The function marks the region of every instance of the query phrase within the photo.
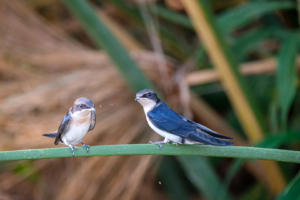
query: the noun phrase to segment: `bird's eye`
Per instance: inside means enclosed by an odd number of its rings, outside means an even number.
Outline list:
[[[149,97],[153,94],[149,93],[145,96]]]
[[[83,108],[84,106],[84,104],[80,104],[80,108]]]

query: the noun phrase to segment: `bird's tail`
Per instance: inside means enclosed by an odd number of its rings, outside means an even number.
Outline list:
[[[235,144],[233,142],[225,141],[220,139],[214,138],[216,139],[212,141],[212,145],[221,146],[231,146]]]
[[[57,131],[53,131],[55,132],[43,134],[43,136],[45,136],[51,138],[56,138],[57,134]]]
[[[199,134],[191,134],[186,138],[189,140],[195,141],[204,144],[219,146],[231,146],[235,144],[233,142],[225,141],[224,140],[213,136],[205,132],[198,129],[197,132]]]
[[[221,139],[214,137],[210,135],[209,135],[206,137],[204,138],[206,139],[202,138],[204,139],[203,142],[205,144],[219,146],[231,146],[235,144],[233,142],[225,141]]]

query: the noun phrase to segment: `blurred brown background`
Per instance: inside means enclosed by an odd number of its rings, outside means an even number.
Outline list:
[[[117,0],[103,1],[90,1],[101,19],[125,48],[144,73],[155,85],[172,108],[180,113],[225,135],[234,137],[236,145],[248,146],[263,141],[265,137],[283,135],[295,132],[299,133],[299,81],[294,85],[295,92],[288,107],[291,111],[287,115],[287,129],[283,129],[278,121],[277,98],[279,92],[274,87],[277,62],[274,58],[279,54],[283,43],[290,33],[299,29],[295,7],[283,4],[272,8],[268,15],[262,14],[243,21],[243,14],[247,15],[253,1],[239,0],[222,1],[218,0],[210,2],[215,15],[232,13],[237,15],[227,19],[241,19],[241,23],[231,25],[225,20],[219,25],[220,29],[229,31],[224,39],[236,57],[251,91],[259,104],[267,131],[261,135],[253,135],[244,127],[242,116],[232,101],[227,80],[224,88],[220,83],[220,75],[223,81],[225,77],[212,68],[216,65],[210,51],[204,48],[188,18],[189,12],[180,0],[152,1],[121,1]],[[42,137],[42,134],[57,130],[61,120],[76,98],[83,97],[91,99],[95,104],[97,120],[95,129],[84,137],[83,142],[90,145],[136,144],[162,139],[148,127],[142,107],[134,100],[135,94],[103,49],[98,50],[97,46],[63,3],[57,0],[0,0],[0,151],[56,147],[51,139]],[[295,164],[266,163],[255,161],[233,167],[236,160],[215,158],[183,158],[151,156],[113,156],[103,157],[72,158],[6,162],[0,162],[0,199],[126,199],[216,199],[213,195],[220,195],[218,199],[274,199],[294,177],[300,167]],[[299,144],[291,143],[295,140],[299,141],[299,135],[293,134],[291,142],[279,142],[277,146],[263,146],[277,148],[282,147],[293,150],[299,150]],[[241,9],[246,4],[250,5],[246,10]],[[179,18],[173,17],[172,13],[179,14]],[[298,74],[295,67],[292,76]],[[227,172],[232,169],[232,178]]]

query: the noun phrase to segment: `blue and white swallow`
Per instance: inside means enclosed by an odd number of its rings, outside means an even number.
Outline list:
[[[152,90],[148,89],[144,89],[137,93],[135,100],[139,102],[143,107],[146,117],[147,121],[149,125],[154,131],[166,139],[163,141],[154,142],[150,141],[149,143],[159,145],[160,149],[162,148],[162,144],[166,144],[172,141],[175,145],[182,144],[204,144],[220,146],[230,146],[235,144],[233,142],[225,141],[223,140],[232,140],[232,138],[222,135],[204,126],[186,118],[178,114],[169,107],[161,100],[158,98],[156,93]]]
[[[83,97],[77,99],[74,103],[73,107],[71,107],[63,119],[57,131],[50,133],[42,135],[51,138],[56,138],[54,143],[56,146],[60,142],[70,147],[72,151],[72,155],[74,156],[74,147],[77,151],[77,147],[73,146],[79,143],[81,143],[83,147],[86,147],[88,153],[89,149],[89,145],[84,144],[82,141],[83,137],[85,136],[87,132],[93,130],[96,124],[96,117],[94,113],[95,109],[94,104],[91,100]]]

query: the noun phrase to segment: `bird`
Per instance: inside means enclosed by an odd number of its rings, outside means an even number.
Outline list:
[[[90,100],[84,97],[76,99],[73,105],[66,114],[61,122],[60,126],[59,126],[58,130],[51,133],[44,134],[42,135],[51,138],[55,138],[54,144],[57,145],[61,142],[66,145],[70,147],[72,151],[72,155],[74,158],[74,148],[77,150],[76,144],[81,143],[83,147],[85,147],[88,153],[90,146],[83,143],[82,140],[86,133],[93,130],[96,124],[96,115],[94,114],[95,110],[94,103]]]
[[[149,141],[150,144],[157,144],[161,150],[163,144],[168,144],[171,140],[173,144],[203,144],[219,146],[231,146],[235,144],[233,142],[225,141],[223,140],[230,140],[234,139],[220,134],[204,126],[186,118],[180,115],[173,110],[166,104],[162,100],[158,98],[157,94],[151,89],[145,89],[138,92],[135,99],[137,101],[142,105],[146,116],[146,119],[149,125],[155,132],[164,137],[164,141],[159,141],[155,142]]]

